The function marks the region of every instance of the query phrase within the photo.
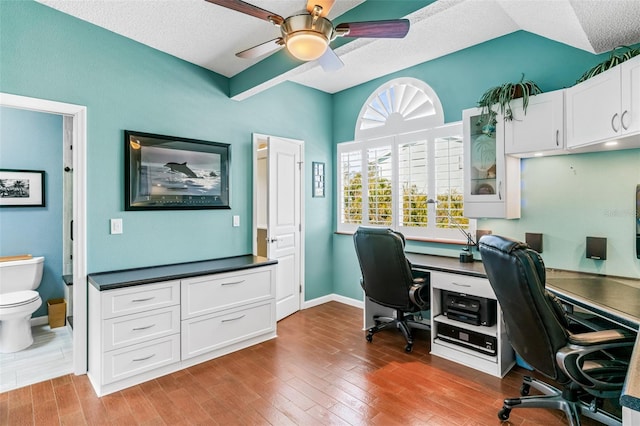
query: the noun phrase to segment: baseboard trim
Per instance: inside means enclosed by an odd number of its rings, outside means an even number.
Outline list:
[[[321,305],[322,304],[334,301],[359,308],[364,310],[364,302],[362,301],[335,294],[328,295],[306,301],[303,304],[302,309],[306,309]]]

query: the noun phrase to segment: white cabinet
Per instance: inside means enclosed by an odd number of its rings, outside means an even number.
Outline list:
[[[212,358],[239,349],[238,345],[246,347],[259,341],[265,340],[264,336],[275,337],[276,328],[275,305],[275,268],[271,267],[191,278],[182,281],[182,322],[181,331],[182,361],[198,357]]]
[[[98,395],[102,396],[225,354],[265,341],[276,336],[276,264],[192,277],[180,280],[162,281],[100,291],[96,286],[89,286],[89,378]]]
[[[513,113],[513,119],[504,122],[504,134],[505,154],[520,157],[529,157],[537,155],[555,155],[564,153],[565,145],[564,114],[564,89],[530,96],[525,115],[522,98],[510,102]]]
[[[88,376],[99,396],[130,386],[141,381],[138,377],[144,376],[147,380],[175,369],[180,360],[180,282],[176,280],[123,288],[101,292],[91,285],[89,289],[89,327],[88,331],[89,357],[89,367]]]
[[[580,151],[601,150],[600,143],[619,139],[640,134],[640,56],[637,56],[596,76],[574,86],[566,89],[566,108],[567,148]],[[626,142],[620,141],[616,149],[636,147],[640,146],[640,138],[633,138]]]
[[[431,354],[459,363],[497,377],[503,377],[515,364],[514,352],[509,343],[502,317],[502,312],[487,278],[481,278],[452,273],[431,271]],[[495,323],[488,326],[482,325],[476,325],[450,318],[445,315],[443,295],[446,291],[463,297],[467,296],[487,299],[495,304],[496,310]]]
[[[520,159],[504,155],[504,119],[498,114],[496,126],[489,125],[486,120],[481,120],[481,109],[477,108],[463,110],[464,164],[464,174],[465,178],[464,193],[464,216],[471,218],[520,218]]]

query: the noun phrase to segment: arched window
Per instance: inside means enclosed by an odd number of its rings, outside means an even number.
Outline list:
[[[444,115],[441,103],[433,89],[425,83],[417,79],[411,78],[399,78],[391,81],[377,88],[367,100],[361,110],[356,125],[355,134],[356,140],[392,135],[437,127],[444,124]]]
[[[337,153],[339,195],[338,212],[338,231],[353,232],[360,224],[388,226],[399,231],[409,237],[466,241],[459,228],[475,233],[475,222],[463,217],[463,161],[462,126],[460,122],[445,125],[442,104],[433,89],[422,81],[411,78],[399,78],[386,83],[375,90],[362,107],[355,128],[356,141],[338,144]]]

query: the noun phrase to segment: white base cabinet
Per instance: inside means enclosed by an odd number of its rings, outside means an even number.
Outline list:
[[[99,397],[181,369],[276,337],[276,311],[275,307],[276,265],[269,265],[229,272],[100,291],[95,286],[89,286],[89,378]]]
[[[442,291],[448,291],[464,295],[481,297],[486,299],[497,300],[487,279],[451,273],[431,271],[431,354],[453,361],[497,377],[502,377],[515,365],[515,355],[507,337],[500,307],[496,300],[496,323],[490,326],[475,325],[451,319],[444,315],[444,308],[442,300]],[[491,354],[479,347],[474,348],[472,344],[459,344],[438,335],[437,331],[440,324],[447,326],[453,326],[462,330],[496,338],[495,355]],[[464,343],[466,332],[461,332],[460,343]]]

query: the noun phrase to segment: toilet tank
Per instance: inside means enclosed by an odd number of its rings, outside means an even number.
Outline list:
[[[44,257],[34,257],[30,259],[0,262],[0,293],[6,293],[25,290],[36,290],[40,284],[42,276],[44,261]]]

